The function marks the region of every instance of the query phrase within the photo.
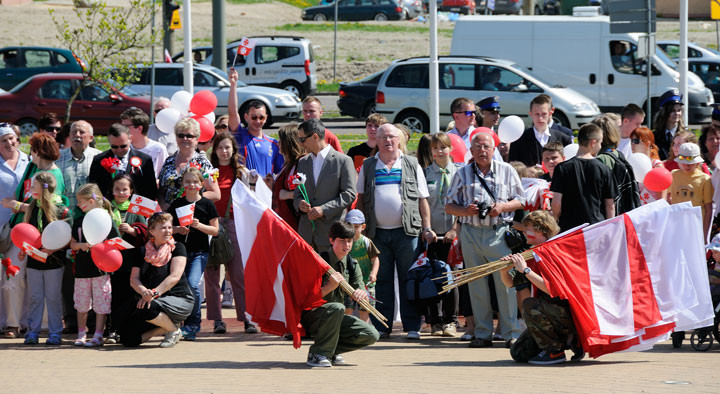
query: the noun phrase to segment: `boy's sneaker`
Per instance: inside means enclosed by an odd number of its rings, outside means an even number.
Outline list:
[[[25,336],[24,344],[29,345],[31,345],[38,344],[39,340],[38,339],[38,335],[34,333],[27,333]]]
[[[420,338],[420,333],[417,331],[408,331],[406,338],[410,340],[419,340]]]
[[[564,351],[554,352],[545,351],[541,351],[538,355],[528,360],[528,363],[538,365],[548,365],[562,363],[566,361],[566,357]]]
[[[442,336],[443,334],[443,325],[441,324],[433,324],[431,327],[431,335],[436,336]]]
[[[346,363],[344,359],[340,354],[337,354],[333,356],[331,361],[333,365],[345,365]]]
[[[214,328],[213,332],[216,334],[224,334],[227,332],[227,328],[225,323],[223,321],[219,320],[214,322]]]
[[[228,286],[223,292],[222,300],[221,304],[222,308],[233,308],[233,296],[231,288]]]
[[[308,356],[307,361],[307,365],[311,366],[312,367],[330,367],[332,366],[332,362],[325,356],[318,354],[309,353]]]
[[[447,337],[456,337],[457,333],[456,329],[456,325],[453,323],[449,323],[451,324],[445,324],[443,327],[442,332],[442,336]]]
[[[182,334],[182,339],[188,341],[195,341],[197,333],[200,331],[200,326],[191,326],[185,325],[187,326],[183,326],[181,330]]]
[[[258,333],[258,330],[256,326],[248,322],[245,322],[245,327],[244,329],[245,333],[252,334]],[[292,334],[291,337],[292,339]]]
[[[61,335],[57,334],[50,334],[47,340],[46,341],[46,345],[61,345],[62,341],[62,339]]]
[[[170,332],[166,333],[164,338],[162,342],[158,345],[162,348],[168,348],[172,347],[179,342],[182,334],[180,329]]]

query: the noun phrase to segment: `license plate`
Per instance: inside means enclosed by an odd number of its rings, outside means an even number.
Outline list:
[[[449,9],[452,11],[455,12],[461,11],[461,9],[457,7],[453,7]]]

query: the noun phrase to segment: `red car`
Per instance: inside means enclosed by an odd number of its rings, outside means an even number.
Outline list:
[[[7,93],[0,93],[0,122],[10,122],[18,125],[21,129],[23,135],[29,135],[37,130],[37,121],[45,113],[53,112],[63,118],[67,108],[67,102],[78,85],[83,78],[82,74],[58,73],[49,73],[36,75],[20,83]],[[124,88],[122,93],[108,84],[99,84],[82,88],[72,105],[70,120],[86,120],[93,126],[95,135],[106,135],[110,125],[120,121],[119,117],[122,112],[131,107],[137,107],[149,114],[150,106],[149,96],[139,96]]]

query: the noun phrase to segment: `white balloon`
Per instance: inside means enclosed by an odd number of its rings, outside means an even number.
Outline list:
[[[716,155],[714,159],[715,166],[717,169],[720,165],[720,150]]]
[[[470,150],[467,150],[464,157],[464,163],[468,163],[472,157]]]
[[[513,115],[504,118],[500,123],[498,129],[498,135],[501,141],[507,143],[511,143],[515,141],[521,137],[525,129],[525,125],[523,121],[520,117]]]
[[[83,220],[82,227],[83,234],[87,242],[93,245],[103,242],[109,234],[112,227],[112,220],[106,209],[99,208],[95,208],[87,212]]]
[[[190,101],[192,100],[192,96],[188,91],[181,90],[173,94],[171,98],[171,107],[183,113],[187,114],[189,110]]]
[[[58,220],[47,225],[43,231],[42,236],[42,244],[45,249],[55,250],[60,249],[66,246],[70,242],[72,229],[66,221]]]
[[[214,124],[216,119],[215,113],[213,112],[211,112],[203,116],[206,117],[209,121]]]
[[[174,131],[175,124],[182,118],[182,114],[177,109],[171,108],[165,108],[158,113],[155,119],[156,126],[165,133],[173,133]]]
[[[570,159],[576,155],[578,151],[579,145],[574,143],[570,144],[569,144],[563,148],[563,152],[566,160]]]
[[[628,158],[628,162],[631,164],[635,178],[635,179],[639,181],[644,180],[645,176],[652,168],[652,163],[649,157],[642,153],[634,153]]]

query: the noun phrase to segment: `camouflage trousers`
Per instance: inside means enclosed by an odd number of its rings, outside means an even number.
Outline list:
[[[558,351],[570,348],[574,341],[577,341],[577,335],[569,305],[566,301],[531,297],[526,299],[522,305],[523,317],[528,328],[522,333],[511,349],[511,355],[514,360],[520,362],[526,362],[543,350],[550,351]]]

